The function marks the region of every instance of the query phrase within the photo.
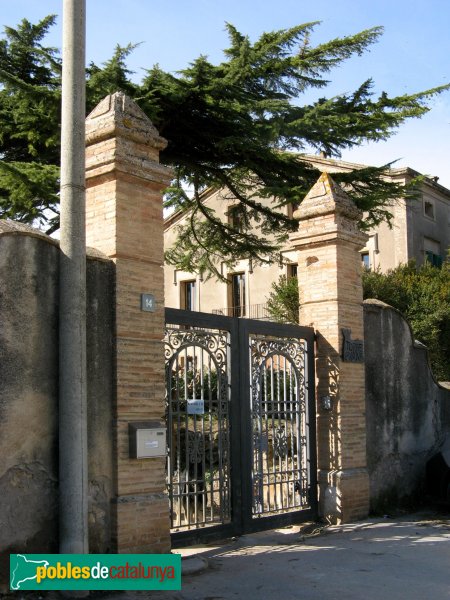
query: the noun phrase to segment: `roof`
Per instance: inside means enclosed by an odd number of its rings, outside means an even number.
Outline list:
[[[299,159],[310,162],[320,171],[327,171],[333,173],[333,166],[336,170],[336,172],[349,171],[366,168],[370,165],[345,161],[338,159],[329,158],[318,155],[302,154],[298,154]],[[450,189],[438,183],[438,177],[424,175],[417,171],[409,167],[400,167],[396,168],[389,168],[388,173],[392,178],[403,178],[406,180],[410,180],[418,176],[425,176],[424,183],[435,189],[436,191],[445,195],[450,199]],[[164,228],[167,229],[180,220],[186,211],[178,210],[167,217],[164,221]],[[206,188],[200,195],[202,202],[206,201],[216,190],[213,188]]]

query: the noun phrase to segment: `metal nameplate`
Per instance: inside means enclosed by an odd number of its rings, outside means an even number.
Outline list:
[[[205,411],[204,408],[204,400],[202,399],[188,399],[187,402],[187,414],[194,415],[203,415]]]
[[[153,312],[155,311],[156,303],[155,298],[153,294],[147,294],[143,293],[142,295],[141,293],[141,310],[147,312]]]
[[[342,329],[343,340],[342,359],[345,362],[349,362],[360,363],[364,362],[364,344],[363,340],[351,340],[351,329]]]

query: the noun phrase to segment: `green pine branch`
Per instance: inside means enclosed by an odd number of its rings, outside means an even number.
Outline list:
[[[169,143],[159,158],[174,169],[176,176],[167,193],[167,204],[176,210],[187,211],[188,218],[175,247],[168,251],[167,258],[179,268],[221,275],[223,263],[231,264],[243,256],[259,262],[271,260],[295,223],[284,214],[283,205],[300,202],[318,177],[318,171],[296,155],[312,148],[338,158],[343,150],[368,142],[388,139],[408,118],[420,118],[427,111],[430,98],[447,90],[449,86],[440,86],[420,93],[392,97],[385,92],[375,98],[371,78],[364,81],[354,92],[331,97],[325,95],[332,71],[353,57],[364,54],[381,36],[382,28],[378,27],[316,45],[310,39],[319,22],[311,22],[283,30],[264,33],[254,42],[228,23],[229,46],[221,63],[213,64],[203,54],[178,73],[166,73],[157,65],[148,68],[141,83],[133,83],[126,61],[136,45],[116,46],[110,59],[100,66],[91,63],[86,70],[86,91],[88,112],[107,94],[120,90],[134,98]],[[49,16],[34,25],[25,19],[16,27],[6,27],[0,43],[0,157],[11,169],[0,168],[1,215],[30,222],[37,217],[54,229],[58,187],[61,60],[57,50],[44,44],[46,34],[55,22],[55,16]],[[392,217],[392,199],[409,196],[410,189],[385,179],[385,169],[367,168],[335,176],[367,216],[363,225],[367,227]],[[204,203],[205,190],[222,190],[222,195],[242,205],[242,225],[236,231]],[[312,103],[302,102],[303,93],[312,88],[323,90],[325,96]],[[193,189],[193,195],[185,193],[186,185]]]

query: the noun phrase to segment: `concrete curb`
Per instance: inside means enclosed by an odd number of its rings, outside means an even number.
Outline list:
[[[200,557],[192,556],[194,557],[190,557],[182,558],[182,576],[187,576],[194,575],[200,573],[204,571],[209,567],[207,559]]]

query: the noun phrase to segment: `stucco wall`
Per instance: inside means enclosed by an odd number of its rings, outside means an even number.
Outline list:
[[[2,221],[0,225],[0,457],[0,544],[3,558],[10,552],[40,552],[57,551],[58,537],[58,283],[59,249],[55,241],[26,227]],[[99,257],[90,256],[87,262],[87,342],[90,508],[89,516],[91,552],[103,552],[109,549],[110,508],[112,493],[112,467],[111,431],[113,382],[112,359],[112,305],[114,278],[113,264]]]
[[[366,300],[364,304],[366,388],[367,456],[370,481],[371,509],[377,511],[384,511],[397,505],[412,503],[423,496],[426,462],[439,448],[446,434],[450,434],[450,391],[438,385],[432,376],[425,347],[415,342],[409,325],[398,311],[383,303],[375,300]]]
[[[225,315],[232,314],[227,312],[231,307],[230,289],[226,282],[212,278],[201,280],[197,274],[179,270],[165,262],[164,268],[165,284],[165,306],[175,308],[184,308],[182,300],[183,293],[182,286],[184,282],[196,280],[196,310],[203,312],[210,313],[214,310],[223,310]],[[271,284],[278,281],[280,276],[288,274],[287,263],[296,263],[296,254],[288,242],[282,252],[284,264],[281,269],[278,262],[251,265],[248,259],[237,260],[232,268],[222,264],[221,273],[225,278],[234,273],[244,273],[246,282],[246,295],[245,299],[248,315],[255,318],[260,318],[264,313],[259,305],[265,305],[272,290]],[[227,211],[234,202],[220,192],[211,192],[205,199],[205,205],[214,210],[217,217],[225,223],[227,219]],[[176,245],[179,225],[187,223],[184,215],[173,215],[165,220],[164,245],[166,251]],[[262,205],[271,205],[270,199],[264,198],[258,198]],[[257,227],[252,231],[256,235],[262,235]]]

